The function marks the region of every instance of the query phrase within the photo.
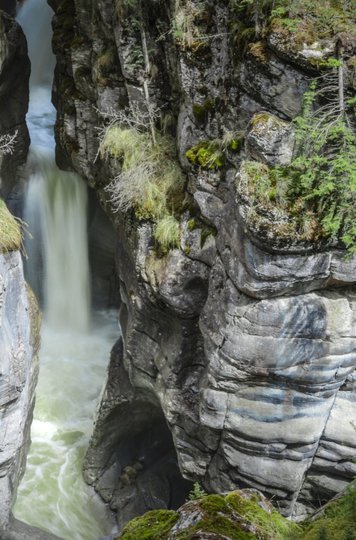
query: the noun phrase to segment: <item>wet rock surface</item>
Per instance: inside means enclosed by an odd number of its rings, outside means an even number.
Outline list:
[[[88,4],[72,0],[57,6],[53,43],[58,59],[54,92],[58,115],[56,128],[58,161],[62,167],[75,169],[97,190],[106,211],[116,226],[116,264],[120,287],[123,345],[114,349],[90,447],[85,462],[85,476],[118,513],[120,523],[146,508],[173,505],[161,481],[169,482],[166,459],[153,465],[148,458],[154,441],[165,446],[168,428],[173,440],[168,460],[177,460],[181,475],[192,481],[198,480],[207,490],[227,490],[250,485],[273,497],[285,514],[299,514],[342,489],[355,473],[356,433],[351,424],[356,415],[355,389],[356,341],[355,300],[355,258],[346,260],[339,246],[315,245],[290,238],[281,241],[272,234],[261,236],[246,219],[248,200],[238,189],[236,179],[242,159],[252,157],[266,163],[286,163],[292,156],[293,136],[288,121],[299,113],[311,70],[288,49],[288,54],[266,41],[263,54],[252,48],[240,57],[231,41],[228,23],[233,17],[225,2],[203,3],[199,32],[210,39],[192,42],[172,32],[178,3],[145,2],[140,15],[154,68],[149,88],[152,101],[169,113],[172,134],[176,135],[179,161],[187,175],[187,188],[193,209],[181,214],[182,248],[158,255],[150,221],[139,220],[132,212],[115,214],[104,188],[118,172],[119,163],[98,158],[100,114],[143,102],[142,67],[136,53],[142,49],[141,35],[108,0]],[[202,141],[221,141],[224,166],[201,168],[187,159],[186,152]],[[133,464],[125,445],[127,440],[139,448]],[[254,114],[267,114],[270,120],[259,129]],[[131,498],[138,489],[141,494],[139,510]],[[246,145],[240,142],[239,132],[248,130]],[[147,425],[151,426],[152,440],[147,440]],[[118,507],[118,500],[127,500],[126,508]]]

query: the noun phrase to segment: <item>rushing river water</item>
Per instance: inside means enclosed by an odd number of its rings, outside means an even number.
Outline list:
[[[32,431],[32,443],[28,457],[26,472],[19,488],[14,512],[17,518],[51,532],[67,540],[96,540],[111,531],[112,520],[104,505],[82,479],[82,462],[92,429],[92,418],[103,381],[111,347],[117,338],[118,330],[115,314],[106,312],[90,313],[89,277],[86,218],[87,202],[86,187],[82,180],[74,175],[60,171],[54,164],[53,128],[55,113],[50,100],[50,81],[53,71],[53,58],[50,53],[51,21],[52,13],[45,0],[27,0],[18,17],[28,38],[32,66],[30,108],[27,119],[32,143],[29,164],[29,179],[24,214],[33,238],[26,241],[27,258],[26,277],[44,305],[44,318],[41,336],[40,373]]]

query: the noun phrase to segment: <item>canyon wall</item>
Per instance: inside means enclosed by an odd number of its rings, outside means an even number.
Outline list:
[[[28,107],[29,91],[30,62],[27,53],[26,39],[18,23],[9,15],[2,11],[2,7],[10,9],[11,5],[0,5],[0,133],[0,137],[14,137],[13,153],[0,153],[0,194],[3,198],[9,196],[15,185],[20,168],[26,161],[30,141],[25,119]]]
[[[24,279],[22,260],[20,250],[21,238],[19,226],[7,210],[4,203],[0,201],[0,337],[1,363],[0,386],[1,416],[0,469],[0,538],[7,538],[12,528],[11,509],[15,501],[17,487],[25,468],[26,457],[30,441],[30,429],[34,404],[35,387],[37,383],[40,315],[36,299]]]
[[[289,123],[299,112],[311,79],[319,75],[318,59],[326,57],[335,49],[336,37],[332,35],[310,44],[307,37],[289,34],[288,26],[266,28],[261,38],[244,41],[238,15],[226,1],[114,2],[110,0],[50,0],[55,11],[53,44],[57,59],[53,97],[58,111],[56,127],[57,161],[62,168],[76,170],[98,194],[105,210],[115,225],[116,262],[121,298],[120,320],[123,338],[114,348],[90,446],[85,461],[85,477],[117,513],[120,524],[145,509],[163,506],[178,507],[190,486],[183,479],[198,481],[209,491],[224,491],[244,486],[257,488],[272,498],[284,514],[297,516],[343,489],[356,473],[356,395],[355,391],[356,331],[355,257],[347,258],[341,243],[296,234],[273,223],[274,211],[261,211],[259,223],[250,221],[251,196],[244,188],[243,159],[268,164],[287,163],[293,153],[293,129]],[[160,111],[160,129],[175,139],[179,163],[185,175],[184,200],[176,214],[180,231],[179,247],[161,251],[154,237],[155,221],[132,210],[116,212],[105,187],[121,172],[120,160],[98,154],[100,131],[106,120],[129,106],[143,109],[149,105]],[[353,40],[346,34],[344,42],[346,83],[351,89],[355,83]],[[219,143],[220,154],[213,153]]]

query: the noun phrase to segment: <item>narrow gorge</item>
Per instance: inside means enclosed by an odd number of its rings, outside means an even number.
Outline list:
[[[356,223],[355,144],[356,31],[354,1],[314,2],[223,0],[26,0],[22,2],[0,1],[0,195],[16,218],[12,217],[0,199],[0,349],[1,353],[0,538],[6,540],[83,540],[116,539],[128,521],[150,510],[178,510],[192,494],[224,494],[238,489],[274,519],[274,507],[291,521],[300,521],[348,487],[356,475]],[[162,533],[130,533],[124,540],[233,539],[241,537],[220,529],[185,533],[185,505]],[[281,532],[258,533],[246,523],[243,538],[283,539]],[[219,504],[220,513],[237,504],[231,493]],[[203,501],[190,506],[195,516],[207,511]],[[349,536],[308,536],[307,540],[353,538]]]

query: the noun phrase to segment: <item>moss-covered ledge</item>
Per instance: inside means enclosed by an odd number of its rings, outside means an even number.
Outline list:
[[[299,533],[299,527],[281,516],[264,496],[256,490],[251,489],[239,490],[223,495],[207,495],[195,500],[188,501],[178,511],[164,510],[154,510],[128,523],[118,540],[201,540],[210,538],[217,540],[285,540],[291,538]]]
[[[354,481],[343,495],[334,499],[312,517],[304,522],[296,524],[282,517],[265,497],[256,490],[250,489],[234,491],[224,495],[208,495],[195,500],[188,501],[178,511],[168,510],[154,510],[134,519],[127,524],[122,533],[116,540],[205,540],[210,539],[221,540],[356,540],[355,522],[356,512],[356,485]]]
[[[0,199],[0,253],[19,250],[21,246],[21,241],[22,241],[20,225],[12,215],[8,209],[4,201]]]

